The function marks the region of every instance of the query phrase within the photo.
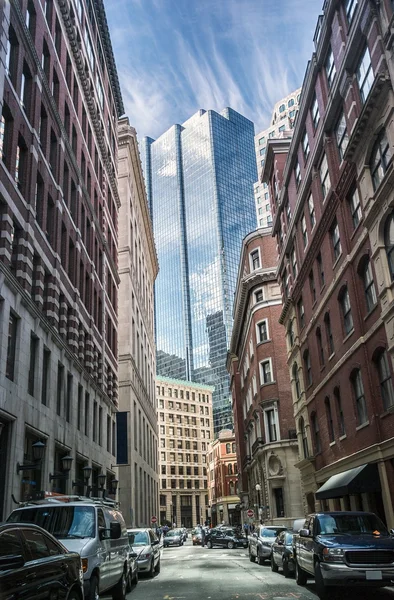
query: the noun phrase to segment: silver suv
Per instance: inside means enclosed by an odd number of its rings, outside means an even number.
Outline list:
[[[152,529],[148,528],[132,528],[127,530],[129,537],[129,541],[136,555],[136,559],[139,573],[146,573],[151,577],[160,572],[161,559],[163,548],[163,543]]]
[[[270,559],[271,556],[272,546],[276,538],[282,531],[286,531],[288,529],[283,526],[271,526],[259,525],[256,529],[254,533],[250,534],[248,539],[249,547],[249,557],[251,562],[255,562],[257,558],[259,566],[263,564],[265,560]]]

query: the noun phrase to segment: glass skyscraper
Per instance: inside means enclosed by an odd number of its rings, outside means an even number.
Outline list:
[[[233,302],[242,238],[256,227],[253,187],[257,174],[254,146],[254,124],[229,107],[220,112],[200,110],[182,125],[174,125],[156,140],[144,138],[141,150],[149,204],[151,211],[160,269],[155,288],[157,367],[158,375],[201,383],[214,386],[213,403],[215,432],[233,424],[226,356],[231,335]]]

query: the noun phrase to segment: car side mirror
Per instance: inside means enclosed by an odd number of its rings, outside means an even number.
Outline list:
[[[131,558],[136,559],[138,555],[136,554],[138,553],[132,552],[131,551],[130,556]]]
[[[394,529],[390,529],[389,533],[390,533],[391,536],[394,536]]]
[[[159,540],[156,540],[152,541],[152,546],[155,546],[159,544]]]
[[[284,544],[282,540],[280,540],[276,543],[278,543],[278,545],[283,546]]]
[[[305,528],[304,528],[300,530],[299,535],[302,537],[310,537],[310,530]]]
[[[22,555],[10,555],[6,556],[1,556],[0,559],[0,571],[4,571],[8,570],[21,568],[25,563],[24,559]]]
[[[128,534],[129,540],[129,544],[132,545],[134,544],[135,540],[135,535],[133,534]]]
[[[113,539],[119,539],[121,536],[121,526],[119,522],[115,521],[111,521],[110,524],[110,538]]]

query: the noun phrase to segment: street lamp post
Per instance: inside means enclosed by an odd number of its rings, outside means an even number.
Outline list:
[[[260,484],[256,484],[255,487],[256,493],[257,491],[258,503],[258,517],[260,521],[261,513],[261,497],[260,492],[261,494],[261,488]]]

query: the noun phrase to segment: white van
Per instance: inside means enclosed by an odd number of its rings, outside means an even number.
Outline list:
[[[8,518],[6,522],[23,523],[34,523],[44,528],[58,539],[68,550],[78,552],[81,556],[84,575],[84,594],[86,600],[98,600],[100,595],[105,592],[111,593],[114,600],[124,600],[130,577],[130,546],[125,522],[123,516],[115,504],[90,498],[78,500],[66,500],[67,496],[61,501],[52,499],[29,504],[14,510]]]

